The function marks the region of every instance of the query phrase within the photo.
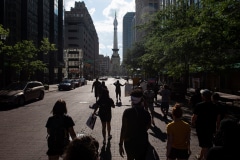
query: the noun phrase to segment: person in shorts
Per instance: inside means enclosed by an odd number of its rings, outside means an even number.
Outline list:
[[[177,160],[175,159],[187,160],[191,152],[190,147],[190,138],[191,128],[189,124],[181,119],[183,113],[181,107],[183,106],[180,104],[175,104],[172,111],[173,121],[167,125],[166,129],[167,131],[167,150],[166,155],[168,159],[169,160]]]
[[[60,156],[62,156],[66,147],[70,141],[69,138],[69,133],[72,139],[74,139],[76,138],[76,134],[73,127],[75,125],[72,118],[68,115],[67,114],[67,109],[65,100],[59,99],[55,104],[51,112],[53,115],[48,118],[46,125],[48,136],[48,149],[47,153],[48,157],[49,160],[59,160]],[[63,133],[55,133],[60,130],[56,129],[57,128],[63,128],[65,133],[65,134],[64,138],[56,141],[56,136],[61,134]]]
[[[106,89],[102,89],[101,95],[99,99],[96,104],[98,104],[95,106],[97,106],[94,111],[93,114],[97,114],[96,113],[99,107],[99,111],[98,114],[100,118],[102,125],[102,129],[103,143],[105,146],[106,142],[106,131],[107,129],[108,139],[109,141],[112,137],[111,132],[111,125],[112,113],[111,108],[114,108],[115,106],[113,99],[109,97],[109,91]]]
[[[192,125],[195,126],[199,143],[199,145],[201,148],[200,154],[195,157],[199,160],[207,159],[206,158],[209,148],[211,148],[213,145],[213,141],[214,135],[216,132],[216,128],[217,118],[219,115],[219,111],[216,105],[213,104],[211,100],[212,92],[207,89],[204,89],[200,91],[203,101],[197,104],[195,108],[194,109],[192,119]]]

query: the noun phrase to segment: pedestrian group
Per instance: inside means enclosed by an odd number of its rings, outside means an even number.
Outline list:
[[[198,160],[217,160],[240,159],[238,152],[240,140],[239,136],[240,132],[239,125],[237,121],[228,117],[226,106],[220,103],[219,99],[220,97],[218,93],[213,93],[207,89],[196,89],[196,94],[190,98],[189,105],[192,109],[193,113],[190,123],[183,120],[183,104],[177,102],[173,105],[171,114],[169,114],[169,108],[171,100],[171,91],[165,83],[162,88],[156,89],[156,84],[148,82],[146,91],[141,87],[137,87],[130,93],[131,103],[131,107],[124,110],[122,117],[122,122],[120,131],[119,146],[119,153],[122,157],[126,154],[128,160],[145,160],[147,156],[149,147],[148,130],[152,125],[155,126],[154,116],[155,114],[154,107],[154,103],[157,99],[155,94],[161,94],[161,104],[160,104],[163,120],[169,120],[168,116],[172,116],[172,121],[168,121],[166,125],[167,144],[166,149],[166,156],[167,160],[188,160],[191,153],[191,130],[195,128],[200,148],[200,153],[194,157]],[[65,100],[59,99],[55,104],[51,112],[53,114],[48,119],[46,124],[48,148],[47,154],[49,160],[57,160],[61,157],[65,160],[96,160],[100,159],[99,152],[99,142],[93,137],[89,135],[76,135],[74,128],[74,121],[67,113],[67,106]],[[104,82],[99,82],[97,77],[92,86],[96,100],[96,104],[93,113],[99,115],[102,125],[102,129],[103,145],[112,139],[111,128],[112,110],[115,106],[113,99],[109,95],[109,91]],[[121,101],[121,86],[125,86],[118,81],[114,84],[116,87],[116,101]],[[71,136],[72,141],[69,140]]]

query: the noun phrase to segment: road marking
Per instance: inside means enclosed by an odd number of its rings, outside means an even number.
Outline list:
[[[78,102],[84,104],[88,103],[90,102]]]

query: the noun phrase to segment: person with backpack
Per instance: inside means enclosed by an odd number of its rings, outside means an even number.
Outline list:
[[[55,104],[51,112],[53,115],[48,118],[46,125],[48,135],[47,137],[48,145],[48,149],[47,153],[48,157],[49,160],[59,160],[60,156],[62,156],[66,147],[69,143],[70,142],[69,137],[69,133],[72,139],[76,139],[76,134],[73,127],[75,125],[72,118],[68,115],[67,114],[67,109],[65,100],[59,99]]]

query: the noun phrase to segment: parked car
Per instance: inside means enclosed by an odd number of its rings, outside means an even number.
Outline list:
[[[80,86],[81,86],[85,85],[87,81],[86,80],[84,77],[81,77],[80,80]]]
[[[60,84],[59,82],[58,89],[59,90],[70,90],[75,89],[75,85],[74,80],[68,79],[63,80]]]
[[[80,79],[73,79],[74,85],[75,83],[75,88],[78,87],[82,86],[81,85],[81,83]]]
[[[0,91],[0,103],[2,104],[13,105],[17,105],[21,106],[25,104],[25,102],[36,99],[42,100],[44,97],[45,91],[44,91],[45,89],[42,83],[38,81],[29,81],[27,82],[16,82],[9,85]]]
[[[102,76],[104,77],[100,77],[99,80],[103,80],[104,81],[108,80],[108,77],[106,76]]]

